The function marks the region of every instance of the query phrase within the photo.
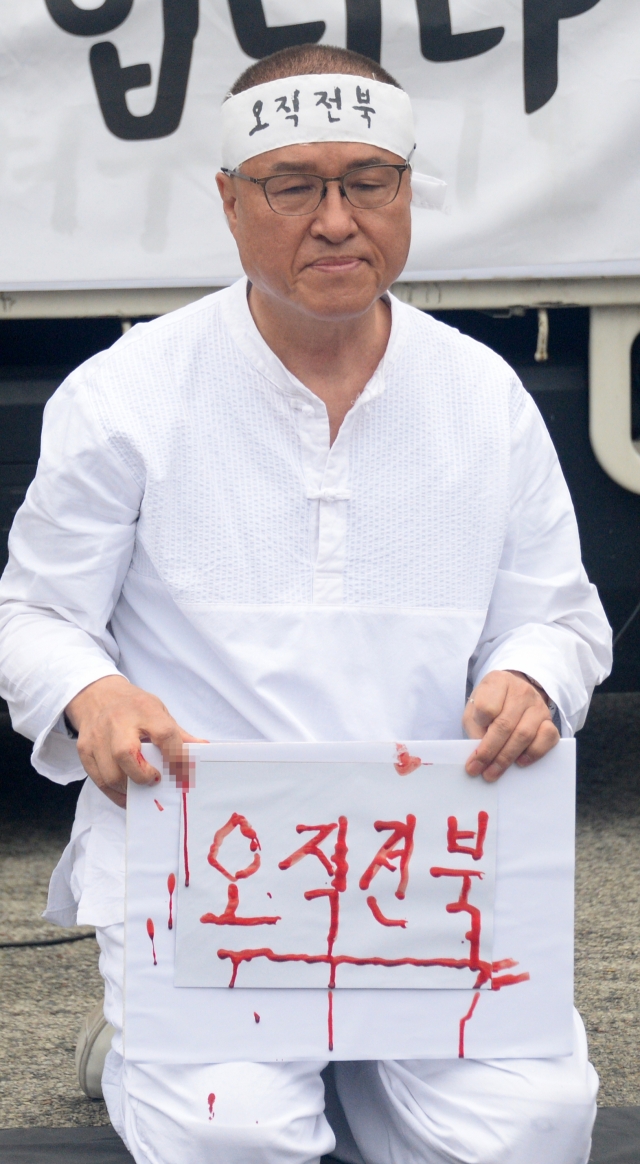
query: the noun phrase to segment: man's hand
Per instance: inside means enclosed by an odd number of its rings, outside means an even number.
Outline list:
[[[505,671],[492,671],[478,684],[467,703],[463,717],[463,727],[468,737],[483,740],[467,762],[465,771],[472,776],[481,775],[489,782],[496,781],[513,762],[524,768],[539,759],[558,743],[560,736],[553,722],[545,696],[519,672]]]
[[[106,796],[122,808],[126,803],[127,776],[140,785],[160,782],[160,773],[143,758],[140,748],[141,742],[149,741],[160,747],[165,761],[174,775],[188,777],[188,763],[183,754],[183,743],[200,742],[180,727],[157,697],[133,685],[121,676],[108,676],[89,685],[74,697],[65,710],[66,716],[78,733],[77,747],[82,764],[88,774]]]

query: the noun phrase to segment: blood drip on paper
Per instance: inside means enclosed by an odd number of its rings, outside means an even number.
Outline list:
[[[261,1020],[261,1016],[256,1012],[252,1012],[254,1013],[254,1019],[256,1024],[259,1024]]]
[[[183,848],[184,858],[185,880],[185,887],[189,887],[190,880],[189,867],[188,838],[188,823],[187,800],[187,793],[184,789],[182,793],[183,811]]]
[[[333,1012],[333,990],[329,988],[328,993],[328,1050],[333,1052],[334,1046]]]
[[[458,1053],[460,1059],[465,1057],[465,1032],[466,1024],[472,1017],[480,997],[479,992],[476,992],[470,1007],[465,1016],[460,1020],[459,1029],[459,1049]]]
[[[154,799],[154,803],[159,811],[162,812],[164,811],[164,806],[156,799]]]
[[[394,764],[395,769],[398,774],[403,776],[411,774],[415,771],[422,765],[422,761],[420,757],[411,756],[405,746],[401,744],[396,744],[396,748],[397,758]]]
[[[212,1120],[214,1117],[214,1113],[213,1109],[216,1097],[214,1093],[210,1093],[207,1100],[209,1111],[209,1120]]]
[[[169,894],[169,907],[168,928],[170,931],[173,927],[173,896],[176,886],[176,876],[172,873],[168,875],[167,886]]]
[[[153,921],[151,918],[148,918],[146,924],[147,932],[152,944],[153,962],[154,966],[156,966],[157,962],[154,939],[155,935],[155,929]]]

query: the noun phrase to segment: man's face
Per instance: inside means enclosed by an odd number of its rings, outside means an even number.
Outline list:
[[[364,314],[397,278],[405,266],[410,240],[410,177],[404,172],[396,200],[382,208],[363,210],[353,207],[341,193],[339,183],[330,183],[317,211],[300,216],[283,216],[270,209],[261,186],[220,174],[217,179],[229,225],[238,246],[243,268],[254,286],[264,294],[303,313],[324,320],[340,320]],[[242,173],[258,179],[287,172],[314,174],[325,178],[340,176],[359,166],[403,163],[401,156],[365,144],[329,142],[291,145],[264,153],[241,164]]]

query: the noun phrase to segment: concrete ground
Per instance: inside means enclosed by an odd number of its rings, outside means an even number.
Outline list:
[[[640,813],[640,694],[595,696],[588,723],[579,739],[579,812],[577,872],[576,999],[588,1030],[592,1058],[601,1077],[600,1103],[606,1107],[640,1106],[639,1008],[640,990],[640,845],[637,838]],[[104,1126],[108,1121],[104,1104],[86,1099],[78,1089],[74,1071],[74,1045],[80,1020],[102,995],[95,940],[91,938],[68,945],[0,949],[0,996],[3,1002],[0,1047],[0,1128]],[[0,943],[60,936],[61,932],[38,919],[45,903],[48,876],[68,838],[75,792],[56,788],[28,771],[28,746],[4,727],[0,740],[0,847],[2,858]]]

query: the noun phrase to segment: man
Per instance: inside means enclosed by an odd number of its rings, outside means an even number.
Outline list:
[[[583,723],[593,686],[605,677],[610,661],[610,634],[596,594],[582,570],[573,509],[549,438],[533,403],[508,367],[493,353],[386,294],[406,261],[410,237],[412,122],[408,97],[377,64],[343,50],[306,45],[268,57],[243,73],[222,109],[224,170],[217,176],[224,209],[248,278],[179,312],[136,329],[71,375],[47,407],[40,468],[11,534],[11,559],[4,578],[0,665],[16,728],[35,740],[34,763],[48,777],[63,782],[87,772],[71,842],[53,878],[48,917],[97,925],[107,1016],[116,1033],[102,1082],[111,1117],[139,1163],[311,1161],[334,1150],[334,1135],[324,1115],[323,1063],[215,1063],[179,1067],[124,1062],[121,1055],[124,809],[127,778],[148,784],[159,776],[140,754],[140,741],[150,738],[175,765],[184,743],[197,739],[396,739],[457,737],[461,728],[480,741],[466,769],[494,781],[513,761],[526,768]],[[337,1156],[351,1163],[587,1164],[597,1084],[577,1014],[574,1054],[558,1060],[345,1063],[335,1065]],[[216,1118],[211,1122],[201,1096],[216,1093]]]

